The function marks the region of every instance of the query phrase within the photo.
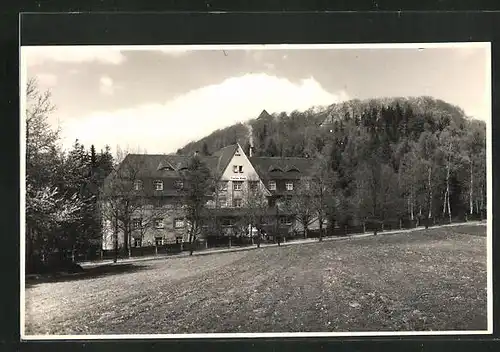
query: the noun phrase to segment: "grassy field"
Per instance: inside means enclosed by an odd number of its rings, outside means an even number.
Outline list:
[[[237,332],[365,331],[486,330],[486,226],[466,226],[424,230],[416,232],[319,243],[265,248],[255,250],[98,268],[79,279],[74,278],[61,282],[26,283],[26,334],[127,334]]]

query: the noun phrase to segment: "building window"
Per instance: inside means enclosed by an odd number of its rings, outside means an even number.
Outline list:
[[[227,207],[227,198],[224,196],[220,196],[219,199],[219,206],[222,208]]]
[[[154,188],[157,191],[162,191],[163,189],[163,182],[160,180],[156,180],[153,182]]]
[[[243,207],[242,206],[242,199],[236,198],[238,199],[234,199],[234,207],[239,208]]]
[[[269,190],[276,190],[276,181],[269,181]]]
[[[132,229],[140,229],[142,225],[142,223],[141,219],[133,219],[132,222]]]
[[[156,229],[160,229],[164,228],[164,226],[163,219],[159,218],[154,220],[154,225]]]
[[[158,248],[158,246],[162,246],[163,244],[163,238],[161,237],[156,237],[155,240],[155,244]]]
[[[134,241],[134,247],[141,247],[142,245],[142,239],[140,238],[135,238]]]
[[[243,186],[243,181],[233,181],[233,190],[236,191],[241,191]]]
[[[243,166],[241,165],[238,166],[239,172],[239,173],[243,173]]]
[[[224,218],[222,221],[222,226],[233,226],[234,224],[234,222],[232,218]]]
[[[238,173],[238,166],[237,165],[233,165],[233,171],[234,173]]]
[[[238,148],[235,153],[235,156],[240,156],[241,155],[240,152],[239,148]]]
[[[256,191],[258,188],[258,181],[249,181],[249,189],[252,191]]]
[[[292,221],[290,217],[281,217],[280,220],[280,224],[285,225],[291,225],[292,223]]]
[[[293,182],[289,181],[285,183],[286,187],[286,190],[289,191],[293,191]]]
[[[142,190],[143,186],[143,182],[140,180],[135,180],[134,183],[134,189],[135,191],[139,191]]]
[[[184,219],[180,218],[178,218],[174,220],[174,228],[176,229],[180,229],[184,227]]]
[[[181,180],[176,180],[175,183],[175,187],[178,189],[183,189],[184,185],[183,181]]]

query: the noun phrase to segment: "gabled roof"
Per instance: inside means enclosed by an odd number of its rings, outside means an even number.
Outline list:
[[[178,172],[188,167],[192,156],[188,155],[166,154],[128,154],[122,163],[120,167],[126,167],[126,165],[130,165],[139,170],[137,177],[178,177]],[[209,169],[212,174],[221,174],[226,168],[239,146],[240,145],[236,144],[222,148],[211,156],[198,155]],[[169,170],[164,167],[171,167],[175,170]]]
[[[239,145],[237,144],[233,144],[225,147],[221,149],[214,153],[213,152],[213,157],[217,157],[217,164],[216,169],[220,175],[222,174],[227,167],[232,158],[239,147]]]
[[[311,176],[314,165],[314,160],[309,158],[291,157],[251,157],[250,160],[262,180],[275,179],[298,179],[304,176]],[[272,172],[273,169],[281,169],[283,172]],[[298,170],[294,172],[292,169]]]
[[[136,170],[135,177],[143,179],[159,179],[164,181],[164,189],[161,193],[165,195],[174,195],[176,191],[174,185],[174,180],[180,177],[180,171],[188,166],[192,156],[188,155],[165,154],[128,154],[119,167],[125,169],[130,166]],[[313,170],[314,160],[309,158],[287,157],[250,157],[249,160],[262,180],[266,182],[270,179],[295,180],[305,176],[311,176]],[[223,148],[216,152],[211,156],[198,155],[209,169],[211,174],[221,176],[224,171],[233,157],[237,149],[242,147],[238,144],[234,144]],[[272,171],[277,168],[280,171]],[[112,173],[108,178],[112,178]]]

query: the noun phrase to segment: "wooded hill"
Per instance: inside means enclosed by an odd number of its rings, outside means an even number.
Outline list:
[[[254,146],[254,156],[288,156],[313,157],[326,160],[332,181],[330,214],[337,222],[349,222],[354,219],[377,219],[381,221],[398,218],[443,218],[451,221],[451,217],[484,217],[486,205],[486,126],[484,122],[467,117],[461,108],[431,97],[413,97],[360,100],[353,100],[324,107],[317,107],[301,112],[268,114],[265,110],[257,118],[216,131],[201,140],[190,143],[176,152],[183,154],[198,151],[209,154],[225,146],[238,142],[248,151],[251,139]]]

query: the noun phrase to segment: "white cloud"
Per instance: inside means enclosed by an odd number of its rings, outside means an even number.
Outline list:
[[[47,62],[72,63],[95,62],[117,65],[125,61],[125,57],[117,47],[107,46],[32,46],[28,47],[22,47],[21,52],[25,57],[26,62],[28,66],[35,66],[44,64]]]
[[[333,94],[324,90],[318,82],[311,78],[295,84],[286,79],[264,74],[248,74],[243,76],[230,78],[219,84],[202,87],[163,104],[153,104],[115,111],[97,113],[63,122],[62,133],[68,147],[76,137],[86,145],[94,144],[99,148],[106,144],[113,146],[138,145],[152,153],[171,153],[191,140],[195,140],[209,134],[216,129],[256,117],[264,109],[270,112],[305,110],[315,105],[331,104],[347,97],[345,93]]]
[[[54,87],[57,83],[58,79],[56,75],[49,73],[40,73],[36,75],[38,82],[41,86],[45,88],[49,88]]]
[[[275,65],[273,63],[269,63],[267,62],[263,64],[265,65],[264,66],[269,70],[273,70],[275,69]]]
[[[108,95],[112,95],[114,92],[115,87],[114,84],[113,80],[110,77],[106,76],[102,76],[99,81],[99,89],[101,93]]]
[[[186,46],[174,46],[170,47],[160,47],[158,50],[160,53],[171,56],[176,57],[184,56],[190,52],[191,51],[186,48]]]

